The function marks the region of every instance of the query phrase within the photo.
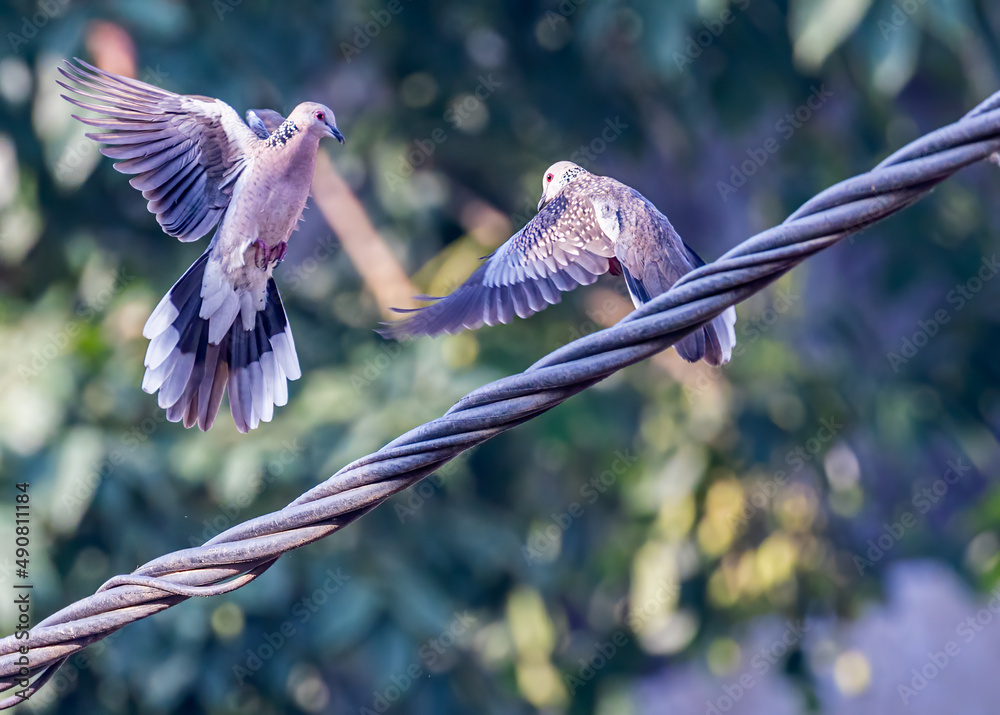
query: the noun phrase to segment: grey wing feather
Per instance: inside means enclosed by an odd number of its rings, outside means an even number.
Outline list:
[[[76,59],[76,64],[68,62],[58,70],[73,84],[58,81],[59,85],[81,97],[102,102],[97,104],[62,95],[66,100],[79,107],[104,115],[100,117],[76,117],[80,122],[108,131],[86,135],[106,145],[100,152],[118,161],[114,167],[123,173],[136,174],[129,182],[140,190],[164,231],[182,241],[194,241],[208,233],[220,220],[231,200],[234,182],[245,166],[247,150],[257,138],[231,107],[221,101],[209,98],[178,95],[139,81],[117,76]]]
[[[614,256],[613,246],[598,224],[593,205],[587,196],[579,192],[564,192],[549,203],[529,223],[498,249],[454,292],[430,305],[412,312],[412,317],[389,325],[381,331],[386,336],[397,337],[454,333],[466,329],[475,329],[485,324],[509,323],[515,315],[525,318],[561,300],[561,292],[592,283],[609,268],[609,259]]]

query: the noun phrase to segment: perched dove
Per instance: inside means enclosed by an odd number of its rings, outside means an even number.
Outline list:
[[[63,95],[70,103],[105,116],[74,118],[108,132],[86,135],[105,145],[100,152],[120,161],[113,166],[122,173],[136,174],[130,185],[140,190],[164,232],[184,242],[197,240],[219,225],[207,249],[170,290],[150,315],[142,333],[149,340],[142,388],[151,394],[159,390],[158,403],[169,419],[206,430],[213,424],[228,382],[230,407],[237,428],[243,433],[272,418],[274,407],[287,403],[287,379],[296,380],[301,374],[292,334],[271,272],[285,255],[288,240],[302,214],[311,185],[320,139],[331,136],[344,143],[332,110],[319,103],[302,103],[285,119],[271,109],[248,113],[249,127],[230,106],[215,98],[176,95],[148,84],[109,73],[78,60],[59,70],[73,84],[58,83],[78,96],[102,102],[98,105]]]
[[[682,275],[705,263],[683,242],[665,216],[638,191],[614,179],[593,174],[572,162],[564,161],[553,164],[544,174],[537,216],[498,249],[453,293],[413,312],[410,318],[387,326],[382,333],[394,337],[450,333],[511,321],[515,315],[525,318],[561,300],[561,292],[593,283],[605,272],[623,276],[635,307],[667,291]],[[703,359],[712,366],[729,362],[735,342],[736,311],[730,307],[707,325],[675,344],[680,356],[691,362]]]

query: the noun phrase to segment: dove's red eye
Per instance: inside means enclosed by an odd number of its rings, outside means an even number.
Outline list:
[[[323,111],[314,111],[314,116],[318,121],[323,122],[325,121],[325,115]]]
[[[550,182],[553,180],[554,176],[554,174],[552,173],[548,173],[546,176],[546,182]]]

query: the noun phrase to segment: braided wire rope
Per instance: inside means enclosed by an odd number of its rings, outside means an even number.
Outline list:
[[[440,417],[407,432],[378,451],[348,465],[282,509],[238,524],[198,547],[179,550],[152,560],[129,574],[112,577],[96,593],[59,610],[30,629],[28,640],[11,635],[0,640],[0,690],[18,690],[0,702],[0,710],[12,707],[39,690],[71,655],[125,626],[194,597],[220,595],[242,587],[262,574],[284,553],[328,536],[432,473],[459,454],[550,409],[614,373],[664,350],[726,309],[766,287],[808,257],[914,203],[959,169],[1000,152],[1000,91],[954,123],[915,140],[866,173],[841,182],[813,197],[781,224],[749,238],[716,260],[685,275],[668,291],[635,310],[614,326],[573,341],[547,355],[522,373],[497,380],[471,392]],[[19,661],[21,645],[29,645],[28,662]]]

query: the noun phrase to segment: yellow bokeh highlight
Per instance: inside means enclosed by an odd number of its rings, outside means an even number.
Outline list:
[[[690,530],[694,523],[696,516],[696,503],[692,494],[688,493],[678,499],[670,500],[664,500],[659,509],[654,529],[657,534],[669,541],[677,541],[683,538]]]
[[[549,659],[555,645],[555,627],[538,592],[533,589],[523,587],[516,590],[509,596],[507,604],[507,621],[517,655],[515,670],[519,689],[526,699],[538,708],[560,707],[567,701],[568,695],[557,671]]]
[[[794,542],[785,534],[778,532],[769,537],[762,543],[757,551],[756,560],[756,574],[760,584],[759,592],[770,589],[787,580],[793,575],[797,558],[797,548]]]
[[[546,660],[521,660],[516,667],[516,675],[519,690],[530,703],[538,708],[546,708],[557,707],[565,704],[568,698],[567,692],[558,672],[552,664]]]
[[[793,4],[790,19],[791,28],[794,39],[794,58],[796,67],[808,73],[816,72],[833,52],[854,30],[862,20],[871,7],[873,0],[813,0]]]
[[[743,506],[743,489],[741,484],[735,477],[716,481],[709,488],[705,501],[705,514],[698,527],[697,535],[700,546],[707,556],[716,557],[726,552],[732,544],[740,524],[742,523],[741,514]]]
[[[708,597],[711,603],[717,607],[726,608],[734,606],[739,598],[739,593],[730,579],[732,572],[720,566],[711,575],[708,580],[707,589]]]
[[[442,356],[449,368],[454,370],[466,368],[474,363],[479,354],[479,343],[476,337],[467,331],[455,335],[447,336],[441,343]]]
[[[488,667],[495,669],[510,661],[513,655],[513,645],[510,633],[504,626],[502,622],[487,624],[475,634],[473,642],[482,662]]]
[[[833,673],[835,682],[839,690],[847,696],[856,696],[867,690],[871,682],[871,670],[869,661],[865,654],[857,650],[849,650],[839,654],[834,663]]]
[[[706,658],[709,671],[718,678],[731,674],[739,668],[741,661],[741,649],[738,643],[730,638],[717,638],[712,641],[707,650]]]
[[[245,623],[245,618],[242,608],[233,602],[225,602],[213,610],[211,617],[211,627],[218,637],[226,639],[232,638],[240,634],[243,630]]]
[[[652,622],[662,622],[675,612],[679,599],[680,573],[678,563],[678,546],[664,541],[650,540],[638,549],[633,559],[632,574],[632,585],[629,597],[630,613],[643,613],[642,625],[648,626]]]
[[[761,593],[760,582],[757,577],[757,571],[756,552],[751,550],[742,553],[737,560],[735,565],[734,582],[739,592],[749,597],[756,597]]]
[[[513,641],[518,654],[523,657],[550,656],[555,642],[555,631],[554,626],[546,610],[544,602],[538,592],[529,588],[519,588],[510,595],[507,605],[507,617]]]
[[[697,614],[678,610],[682,565],[686,560],[684,543],[652,539],[640,548],[633,559],[632,580],[626,626],[638,635],[642,646],[647,652],[659,654],[675,653],[684,649],[697,633]]]
[[[742,599],[751,599],[766,595],[773,601],[783,603],[794,597],[796,584],[793,578],[800,560],[800,548],[798,542],[784,532],[777,532],[769,537],[755,550],[749,550],[739,554],[727,554],[708,580],[708,595],[713,604],[720,607],[731,607]],[[822,555],[822,551],[816,543],[810,543],[814,555]]]
[[[419,286],[427,286],[428,295],[440,296],[448,295],[472,273],[481,263],[484,248],[470,236],[464,236],[445,248],[419,270],[414,276],[414,282]]]

